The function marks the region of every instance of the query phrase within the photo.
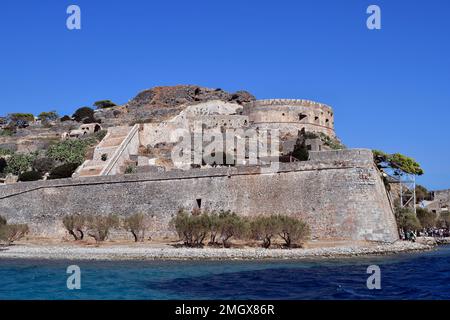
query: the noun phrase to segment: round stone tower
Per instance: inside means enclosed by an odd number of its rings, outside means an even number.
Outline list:
[[[269,100],[259,100],[251,102],[245,105],[244,112],[249,118],[250,125],[263,129],[278,129],[282,132],[295,134],[300,130],[304,128],[307,132],[321,132],[331,137],[335,137],[334,126],[334,116],[332,108],[324,104],[307,100],[291,99],[271,99]]]

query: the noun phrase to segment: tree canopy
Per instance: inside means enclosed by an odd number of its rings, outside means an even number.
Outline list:
[[[383,152],[378,150],[373,150],[374,160],[377,165],[380,169],[391,168],[398,176],[404,173],[416,175],[423,175],[424,172],[419,163],[412,158],[399,153],[389,154]]]
[[[108,108],[116,106],[116,104],[110,100],[101,100],[94,102],[94,106],[98,108],[96,109],[101,109]]]

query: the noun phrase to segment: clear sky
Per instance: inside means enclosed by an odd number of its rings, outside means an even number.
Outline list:
[[[413,157],[421,163],[426,173],[419,182],[432,189],[450,188],[450,22],[450,0],[370,0],[271,0],[197,0],[193,1],[177,0],[2,0],[0,4],[0,114],[15,112],[41,112],[55,109],[61,114],[70,114],[77,108],[101,99],[109,99],[123,104],[141,90],[159,85],[192,84],[222,88],[229,91],[246,89],[259,98],[304,98],[326,103],[334,107],[337,134],[347,146],[380,149],[390,153],[399,152]],[[372,3],[381,7],[382,30],[369,30],[366,26],[366,9]],[[80,5],[82,29],[71,31],[66,28],[66,9],[71,4]]]

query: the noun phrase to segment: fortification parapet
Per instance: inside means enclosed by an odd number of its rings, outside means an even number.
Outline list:
[[[255,127],[266,129],[279,129],[283,132],[288,132],[294,134],[302,129],[312,132],[319,132],[335,137],[334,126],[334,114],[332,108],[325,104],[308,100],[294,99],[271,99],[269,100],[259,100],[251,102],[245,105],[244,109],[244,113],[249,116],[250,121]]]

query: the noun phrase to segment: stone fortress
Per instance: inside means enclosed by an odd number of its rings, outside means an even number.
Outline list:
[[[379,171],[374,164],[371,149],[350,149],[332,150],[319,136],[338,141],[334,129],[334,112],[330,106],[307,100],[272,99],[268,100],[240,99],[242,95],[228,99],[209,99],[178,104],[170,109],[148,109],[151,114],[158,114],[158,121],[145,121],[123,126],[123,119],[136,110],[132,106],[155,94],[144,92],[125,107],[97,111],[96,117],[102,120],[102,125],[108,133],[96,147],[91,158],[86,160],[76,171],[72,179],[50,180],[0,186],[0,212],[10,221],[28,223],[35,234],[46,236],[60,236],[64,234],[61,222],[63,215],[72,213],[103,214],[115,213],[124,216],[139,212],[152,215],[153,235],[163,237],[173,234],[169,227],[170,218],[180,209],[230,210],[243,215],[274,214],[287,214],[302,217],[311,227],[313,239],[328,240],[360,240],[392,242],[399,238],[393,210]],[[276,172],[263,171],[264,162],[253,165],[220,166],[216,167],[205,165],[195,168],[187,166],[182,170],[175,168],[170,159],[171,151],[178,141],[175,131],[179,129],[192,130],[196,122],[201,120],[203,132],[222,132],[226,129],[236,131],[248,129],[262,130],[277,129],[280,134],[280,148],[274,153],[276,157],[291,154],[300,136],[307,134],[303,141],[309,152],[309,161],[292,161],[280,164]]]

